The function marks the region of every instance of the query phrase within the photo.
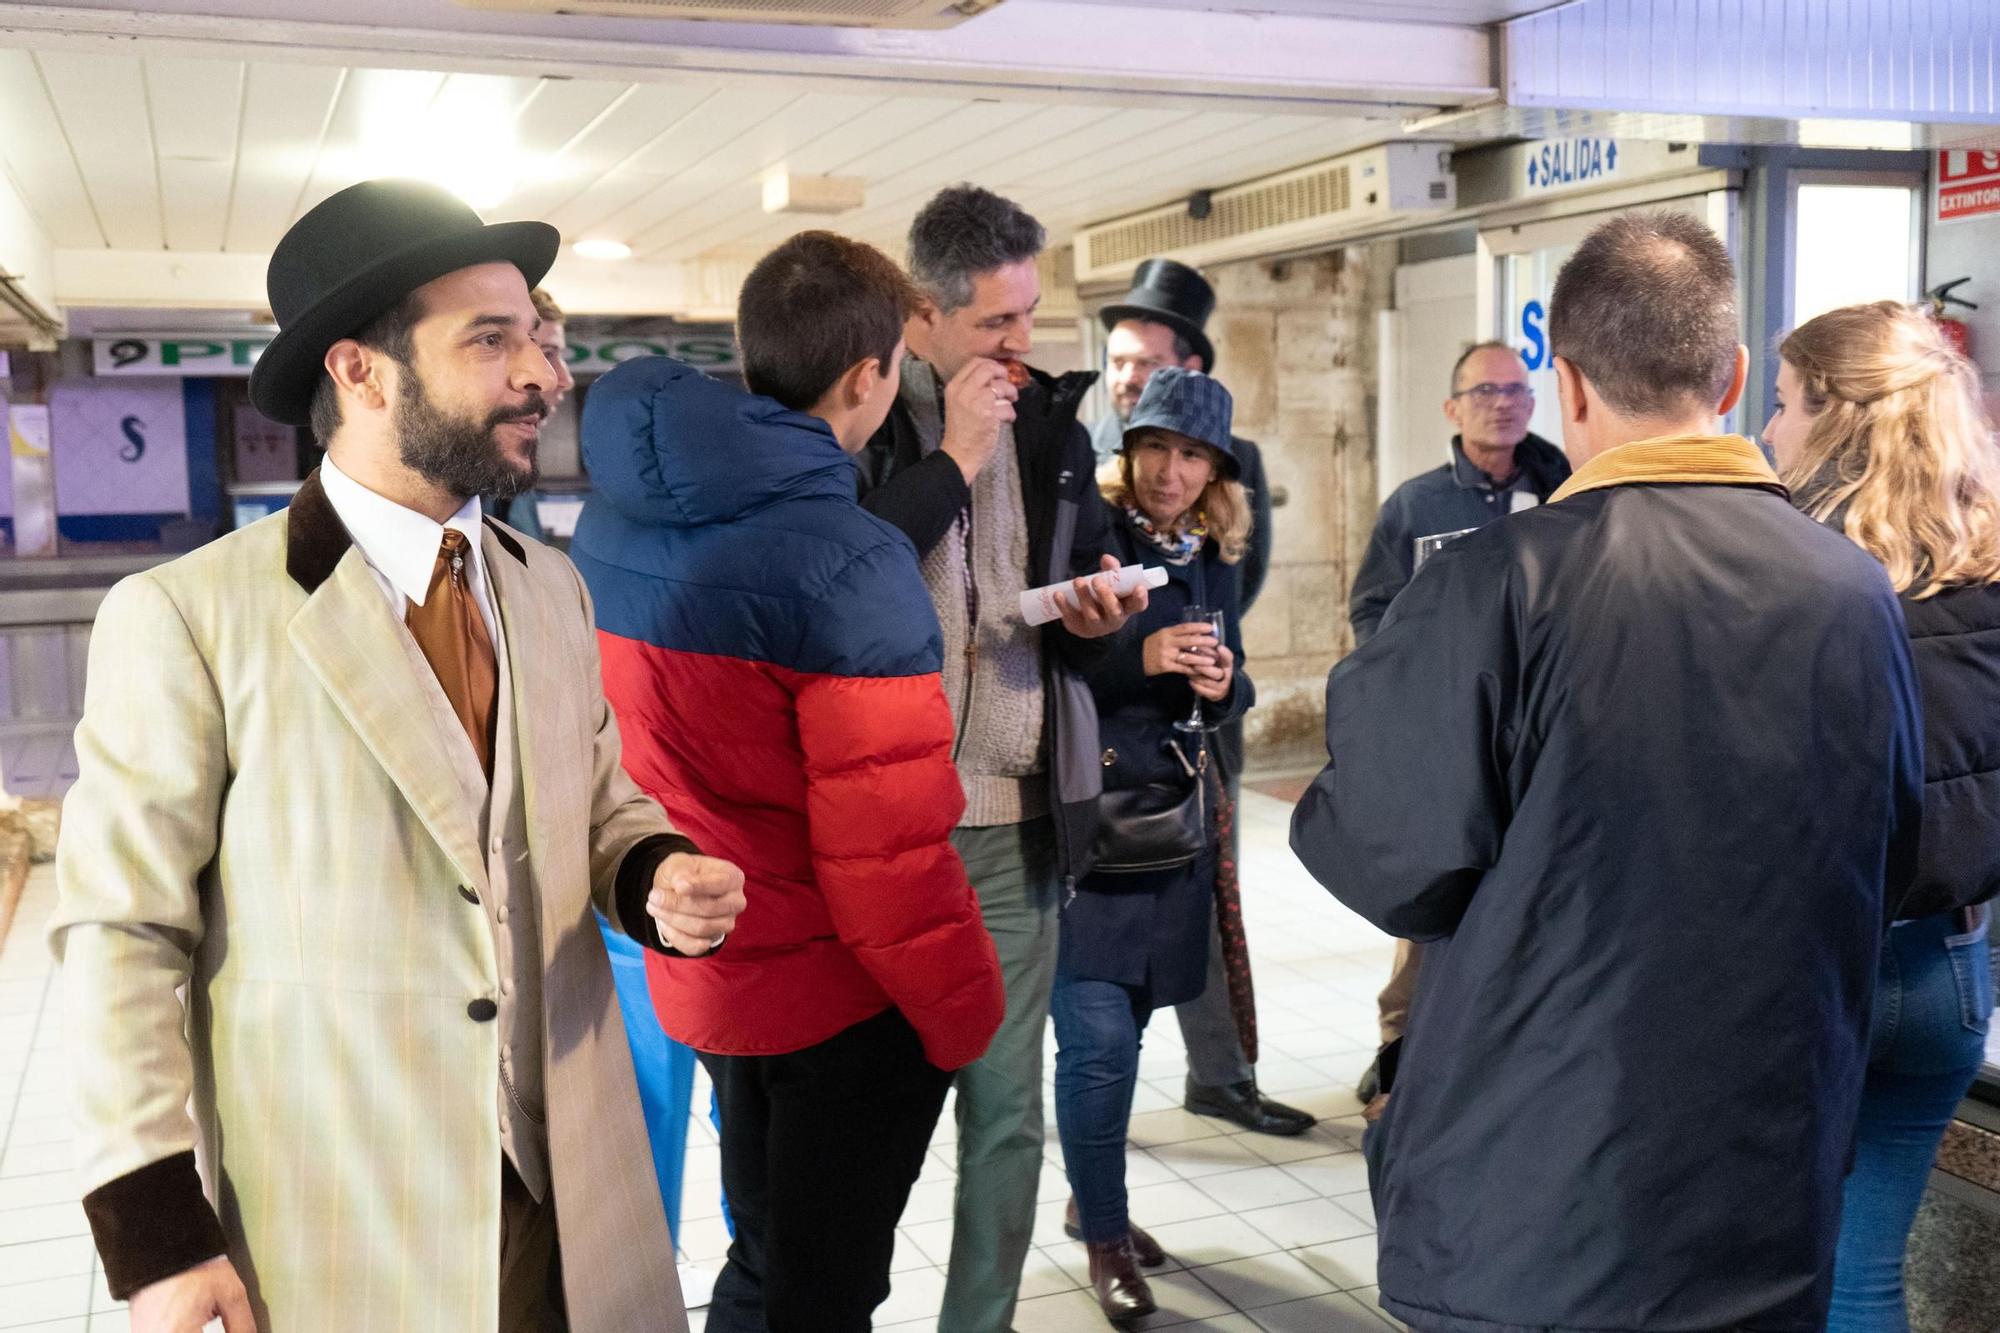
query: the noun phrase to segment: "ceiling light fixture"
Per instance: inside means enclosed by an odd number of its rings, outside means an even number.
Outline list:
[[[860,177],[798,175],[781,169],[765,177],[762,188],[762,206],[766,213],[829,215],[848,212],[862,207],[865,201],[865,179]]]
[[[622,242],[606,239],[583,239],[574,243],[571,248],[580,257],[594,260],[613,261],[630,258],[633,252],[630,246]]]

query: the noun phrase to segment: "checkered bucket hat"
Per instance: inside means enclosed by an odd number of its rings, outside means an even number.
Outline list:
[[[1129,444],[1135,432],[1149,428],[1167,430],[1209,446],[1222,455],[1225,474],[1233,480],[1240,475],[1241,465],[1235,453],[1231,434],[1233,403],[1230,393],[1208,374],[1168,366],[1152,374],[1126,426],[1124,440]]]

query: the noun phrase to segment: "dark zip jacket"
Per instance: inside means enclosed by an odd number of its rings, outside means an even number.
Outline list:
[[[1096,373],[1074,372],[1055,378],[1034,370],[1032,382],[1019,394],[1013,436],[1020,470],[1031,567],[1027,573],[1030,588],[1097,572],[1105,543],[1105,509],[1097,492],[1089,436],[1075,418],[1083,395],[1096,380]],[[1048,740],[1046,762],[1061,875],[1072,883],[1087,873],[1096,824],[1096,801],[1102,789],[1096,712],[1083,671],[1111,652],[1122,634],[1096,640],[1080,640],[1054,623],[1044,628],[1042,661]],[[903,531],[916,547],[920,560],[947,534],[972,494],[955,461],[940,449],[925,457],[915,422],[900,399],[858,458],[862,505]],[[960,651],[964,645],[948,644],[945,651]]]
[[[1899,900],[1915,866],[1922,795],[1921,717],[1903,614],[1880,566],[1850,542],[1795,511],[1747,440],[1733,441],[1741,472],[1760,469],[1767,484],[1609,484],[1498,521],[1449,545],[1421,569],[1370,641],[1333,671],[1328,690],[1329,763],[1295,814],[1292,844],[1310,871],[1349,906],[1391,934],[1428,942],[1393,1095],[1368,1144],[1384,1308],[1425,1333],[1815,1331],[1823,1327],[1864,1068],[1885,906]],[[1651,450],[1690,452],[1704,436]]]

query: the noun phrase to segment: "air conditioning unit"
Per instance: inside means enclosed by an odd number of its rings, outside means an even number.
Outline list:
[[[1214,191],[1197,202],[1187,200],[1082,229],[1076,239],[1076,277],[1083,284],[1124,280],[1141,259],[1169,257],[1194,265],[1254,257],[1331,243],[1381,228],[1404,218],[1449,211],[1456,207],[1455,179],[1450,166],[1450,145],[1400,141]]]
[[[794,24],[903,29],[948,28],[996,7],[1005,0],[455,0],[461,7],[535,14]]]

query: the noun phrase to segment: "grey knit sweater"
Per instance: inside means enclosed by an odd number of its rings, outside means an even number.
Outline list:
[[[944,642],[943,685],[957,723],[955,757],[968,803],[961,827],[983,827],[1022,822],[1048,813],[1043,751],[1045,724],[1041,629],[1027,626],[1019,614],[1019,594],[1026,589],[1029,552],[1019,464],[1010,429],[1004,428],[994,456],[973,480],[971,505],[920,564],[938,615]],[[942,400],[936,374],[928,364],[913,358],[905,362],[901,393],[915,423],[924,456],[935,452],[943,438]],[[971,606],[977,602],[977,626],[971,626]]]

